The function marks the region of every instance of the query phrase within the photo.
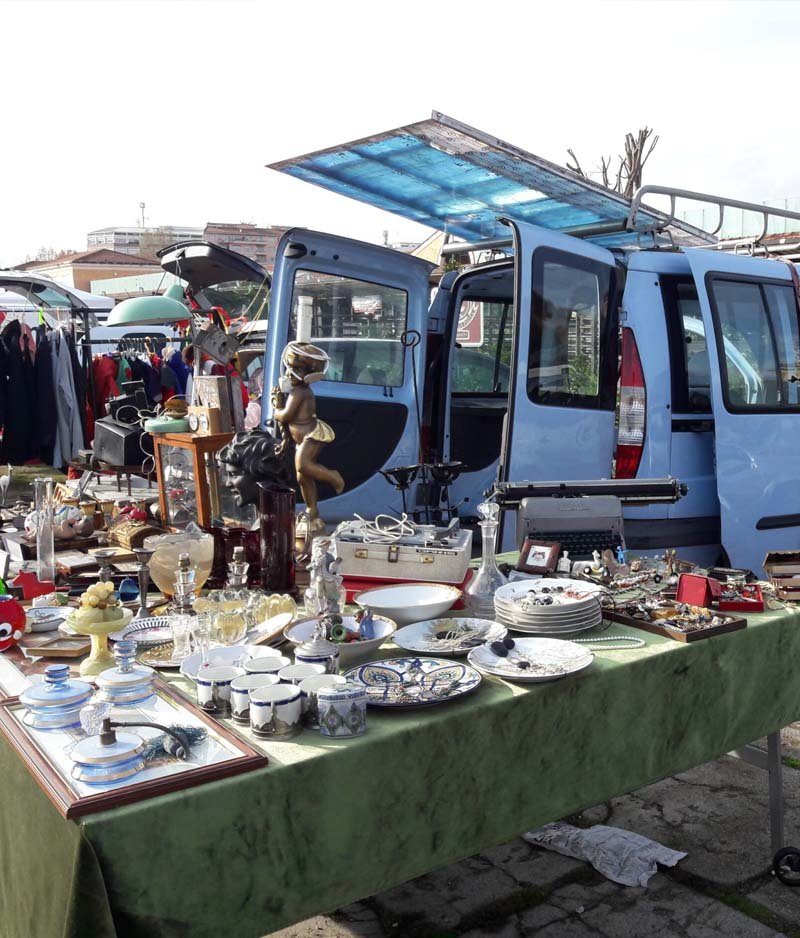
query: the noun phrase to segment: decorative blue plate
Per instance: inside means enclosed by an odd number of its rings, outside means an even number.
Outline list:
[[[442,659],[412,656],[396,658],[365,664],[347,671],[345,676],[348,680],[364,685],[367,692],[367,702],[370,706],[398,709],[426,707],[453,700],[472,692],[481,684],[482,676],[475,668],[464,664]]]

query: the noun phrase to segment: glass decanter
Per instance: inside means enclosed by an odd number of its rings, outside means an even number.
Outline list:
[[[495,618],[494,595],[497,589],[507,583],[508,579],[501,573],[497,565],[495,551],[495,542],[499,521],[499,507],[495,502],[485,501],[477,505],[482,537],[482,558],[480,568],[470,581],[465,594],[465,605],[471,616],[491,620]]]

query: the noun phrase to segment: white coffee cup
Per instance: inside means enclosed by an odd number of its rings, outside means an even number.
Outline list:
[[[196,679],[198,704],[203,709],[209,712],[227,712],[230,707],[232,681],[243,674],[242,669],[234,666],[219,666],[203,669]]]
[[[231,715],[234,720],[245,723],[249,721],[250,693],[253,688],[272,686],[279,683],[279,677],[275,674],[245,674],[234,679],[230,685],[231,695]]]
[[[245,671],[250,674],[276,674],[283,668],[289,665],[290,661],[287,657],[279,655],[264,655],[266,656],[253,658],[244,662]]]
[[[304,726],[311,728],[318,728],[318,720],[317,691],[322,687],[345,684],[347,680],[343,675],[323,674],[305,678],[300,682],[302,719]]]
[[[254,735],[262,738],[283,739],[291,738],[301,730],[301,693],[299,687],[282,683],[275,685],[255,688],[250,691],[250,724]]]
[[[278,673],[279,677],[282,682],[296,685],[306,678],[313,676],[325,674],[326,670],[325,666],[321,664],[309,663],[302,663],[298,664],[292,664],[281,668]]]

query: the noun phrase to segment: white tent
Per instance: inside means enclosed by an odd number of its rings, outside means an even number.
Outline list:
[[[9,270],[0,270],[0,310],[21,312],[26,314],[37,315],[39,309],[44,309],[57,318],[58,312],[74,310],[92,309],[97,317],[105,320],[105,314],[116,304],[113,299],[103,296],[97,296],[75,288],[66,286],[46,277],[25,271]]]

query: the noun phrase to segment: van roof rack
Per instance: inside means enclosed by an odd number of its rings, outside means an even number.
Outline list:
[[[622,222],[603,223],[561,229],[562,233],[578,237],[592,238],[600,235],[625,231],[654,235],[668,230],[674,225],[683,223],[676,217],[676,204],[679,199],[715,205],[719,208],[718,222],[713,230],[695,229],[704,235],[709,247],[721,250],[736,251],[744,248],[752,253],[773,254],[798,253],[800,245],[762,244],[768,232],[769,218],[778,217],[800,221],[800,212],[673,187],[654,185],[645,185],[640,187],[632,197],[627,219]],[[722,229],[726,207],[753,212],[762,216],[763,223],[761,235],[718,241],[717,234]],[[512,246],[512,238],[496,238],[471,242],[451,242],[442,248],[442,255],[460,254],[475,251],[498,250]],[[664,195],[670,198],[669,214],[663,214],[655,224],[653,218],[655,213],[652,207],[644,206],[642,200],[647,195]],[[640,227],[636,222],[641,211],[647,213],[645,225]]]
[[[770,218],[777,217],[800,221],[800,213],[781,208],[677,188],[654,185],[644,185],[639,188],[632,198],[627,221],[627,230],[632,231],[637,230],[637,214],[645,208],[641,202],[645,195],[664,195],[670,198],[670,211],[665,223],[665,227],[677,223],[675,216],[677,199],[706,203],[718,206],[719,210],[718,223],[713,230],[704,232],[714,241],[723,227],[725,209],[730,208],[753,212],[762,216],[763,225],[761,234],[753,239],[747,239],[758,245],[767,235]],[[648,221],[647,228],[651,229],[653,225]],[[652,208],[647,208],[648,214],[652,213]]]

